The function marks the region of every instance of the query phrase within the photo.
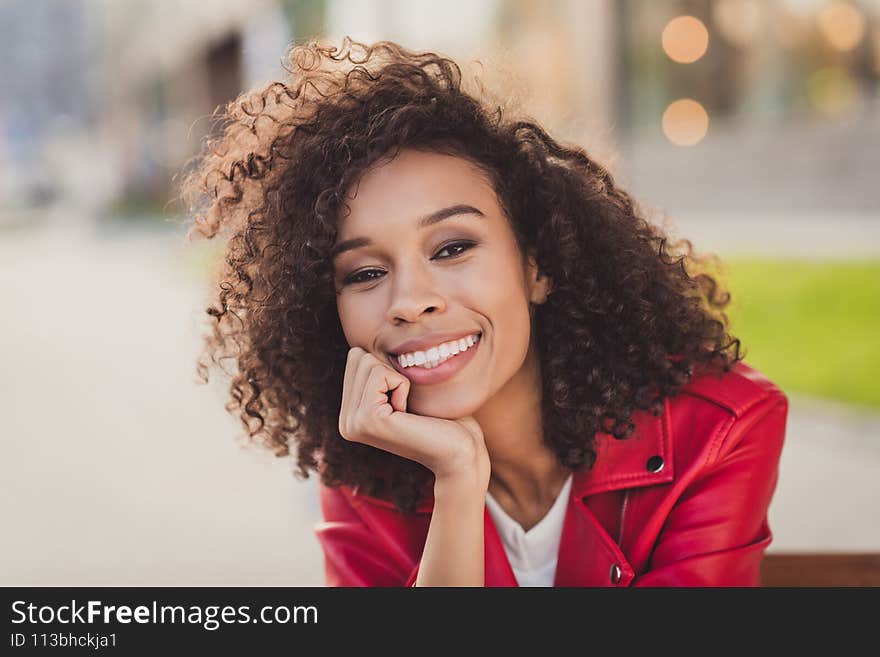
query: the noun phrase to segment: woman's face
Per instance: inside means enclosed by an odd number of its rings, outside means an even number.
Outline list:
[[[546,296],[546,279],[538,276],[532,259],[524,260],[512,230],[498,202],[492,183],[474,164],[460,157],[407,149],[390,161],[384,160],[367,171],[348,193],[349,215],[342,220],[333,253],[338,313],[349,347],[360,347],[398,370],[411,381],[407,412],[452,419],[472,415],[522,369],[531,345],[531,302],[542,303]],[[415,359],[415,365],[403,367],[399,354]],[[477,336],[474,345],[468,345],[468,336]]]

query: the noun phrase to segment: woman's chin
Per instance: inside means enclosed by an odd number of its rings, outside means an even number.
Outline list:
[[[463,401],[444,400],[435,398],[426,400],[410,399],[407,410],[409,412],[419,415],[443,419],[456,420],[464,417],[471,416],[478,410],[479,406],[473,403],[467,403]]]

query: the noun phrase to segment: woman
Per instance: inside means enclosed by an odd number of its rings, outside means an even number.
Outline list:
[[[685,241],[671,248],[661,231],[642,217],[632,199],[581,148],[559,144],[531,120],[516,120],[463,90],[456,63],[431,53],[413,53],[387,41],[368,46],[345,40],[341,49],[312,44],[291,50],[291,79],[245,95],[228,107],[227,121],[184,184],[196,218],[191,233],[229,239],[206,357],[236,362],[228,410],[239,413],[248,433],[282,456],[294,448],[301,478],[318,471],[324,521],[315,528],[324,553],[328,586],[431,586],[758,585],[760,561],[772,537],[767,521],[784,435],[788,399],[770,381],[744,363],[723,311],[729,300]]]

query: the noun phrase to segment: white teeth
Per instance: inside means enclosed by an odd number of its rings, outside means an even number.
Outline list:
[[[417,351],[405,354],[401,354],[397,356],[398,361],[402,367],[420,366],[430,370],[446,360],[456,355],[465,351],[479,341],[478,334],[474,334],[458,340],[442,344],[424,351]]]

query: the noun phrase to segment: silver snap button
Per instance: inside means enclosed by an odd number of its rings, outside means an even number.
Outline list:
[[[646,466],[648,471],[655,473],[659,472],[663,469],[664,465],[663,457],[657,456],[652,456],[647,462]]]
[[[622,576],[622,570],[618,564],[611,565],[610,574],[610,579],[611,583],[616,584],[619,582]]]

